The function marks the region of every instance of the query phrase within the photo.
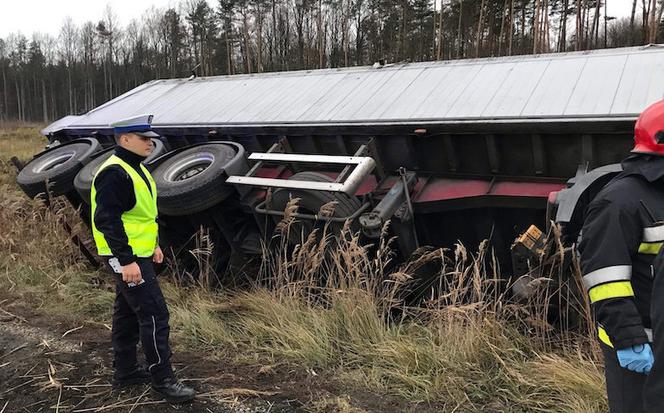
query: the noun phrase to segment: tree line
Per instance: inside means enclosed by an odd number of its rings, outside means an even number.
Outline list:
[[[0,39],[0,120],[49,122],[68,114],[81,114],[149,80],[160,78],[186,77],[194,73],[200,76],[356,66],[366,64],[456,59],[569,51],[656,43],[662,29],[663,0],[213,0],[182,0],[179,6],[167,9],[151,8],[123,27],[113,10],[107,6],[100,21],[89,21],[77,26],[69,17],[64,20],[57,36],[35,33],[29,38],[17,32]],[[631,15],[620,18],[607,15],[607,1],[631,1]]]

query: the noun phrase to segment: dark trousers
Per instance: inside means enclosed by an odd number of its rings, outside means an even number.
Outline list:
[[[173,375],[170,359],[171,351],[169,344],[169,313],[160,287],[155,272],[151,258],[139,258],[137,262],[140,268],[144,282],[135,286],[130,286],[122,280],[122,276],[113,270],[116,286],[112,331],[112,342],[114,353],[114,364],[116,372],[120,374],[130,371],[137,365],[136,347],[140,339],[149,370],[154,380],[158,381]]]
[[[644,411],[649,413],[654,412],[664,412],[664,297],[664,274],[659,270],[654,278],[652,288],[650,313],[653,332],[653,341],[652,346],[654,358],[654,363],[645,385],[644,392]],[[654,264],[656,268],[661,268],[663,263],[661,262],[663,252],[659,254]]]
[[[605,365],[605,374],[610,413],[640,413],[645,412],[643,405],[643,395],[644,385],[648,376],[644,374],[633,372],[621,367],[618,360],[614,349],[601,344],[603,352]]]

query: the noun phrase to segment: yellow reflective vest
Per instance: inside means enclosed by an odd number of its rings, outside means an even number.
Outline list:
[[[96,195],[95,182],[96,178],[103,169],[111,165],[118,165],[127,172],[132,181],[135,194],[136,202],[132,209],[123,213],[121,217],[124,229],[128,239],[128,243],[137,257],[148,257],[152,256],[157,245],[158,225],[156,221],[157,213],[157,192],[155,183],[147,169],[140,163],[140,167],[148,180],[150,188],[137,172],[127,163],[115,155],[113,155],[101,165],[93,180],[91,191],[92,225],[93,236],[98,250],[98,254],[102,256],[109,256],[113,255],[109,246],[102,232],[97,229],[94,223],[94,218],[96,210]]]

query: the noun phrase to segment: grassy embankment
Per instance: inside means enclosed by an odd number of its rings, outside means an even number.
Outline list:
[[[471,253],[460,246],[454,251],[426,251],[418,259],[389,273],[385,270],[391,257],[388,240],[383,240],[376,254],[369,254],[348,231],[329,257],[325,258],[325,237],[320,243],[311,238],[291,255],[277,252],[265,258],[256,288],[240,291],[213,291],[200,287],[181,289],[170,281],[163,284],[171,312],[174,341],[178,346],[196,347],[224,357],[233,357],[238,363],[267,364],[323,373],[356,388],[404,397],[414,402],[436,403],[445,411],[541,411],[597,412],[606,411],[601,365],[597,361],[592,339],[567,332],[559,333],[547,327],[542,304],[546,297],[523,304],[510,303],[496,292],[499,274],[486,264],[485,250]],[[41,311],[94,323],[109,322],[113,292],[105,283],[91,282],[105,277],[86,268],[77,249],[69,243],[56,218],[77,222],[75,213],[63,202],[50,212],[40,202],[27,199],[15,183],[15,169],[8,161],[13,154],[26,161],[45,145],[34,128],[15,128],[0,129],[0,288],[33,304]],[[406,307],[400,298],[414,286],[413,273],[423,262],[438,262],[439,272],[434,284],[444,293],[429,292],[421,307]],[[351,411],[347,401],[339,397],[336,410]],[[554,262],[559,259],[555,248],[545,259]],[[287,230],[290,220],[286,218],[282,229]],[[85,234],[85,227],[78,225],[75,229]],[[314,405],[330,407],[327,401]]]

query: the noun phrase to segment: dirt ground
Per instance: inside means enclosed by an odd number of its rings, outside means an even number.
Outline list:
[[[108,331],[104,326],[87,325],[74,327],[33,314],[25,314],[21,305],[12,305],[6,298],[0,308],[0,412],[87,412],[110,411],[161,412],[291,412],[302,411],[302,404],[283,391],[274,381],[267,379],[259,386],[242,370],[224,368],[224,362],[210,362],[193,353],[177,352],[174,356],[174,367],[179,377],[195,388],[199,394],[194,402],[180,406],[172,406],[152,396],[148,385],[139,386],[126,390],[113,390],[109,384],[112,373]]]
[[[21,412],[134,412],[138,413],[175,412],[238,412],[255,413],[300,412],[427,412],[440,411],[433,406],[412,405],[403,400],[339,386],[331,377],[262,366],[239,366],[224,360],[210,359],[208,355],[183,351],[174,351],[173,362],[177,375],[197,390],[198,394],[193,403],[178,406],[168,404],[153,396],[148,385],[122,390],[112,390],[110,383],[112,372],[109,326],[91,324],[75,325],[71,322],[35,312],[25,303],[13,297],[0,293],[0,413]]]

